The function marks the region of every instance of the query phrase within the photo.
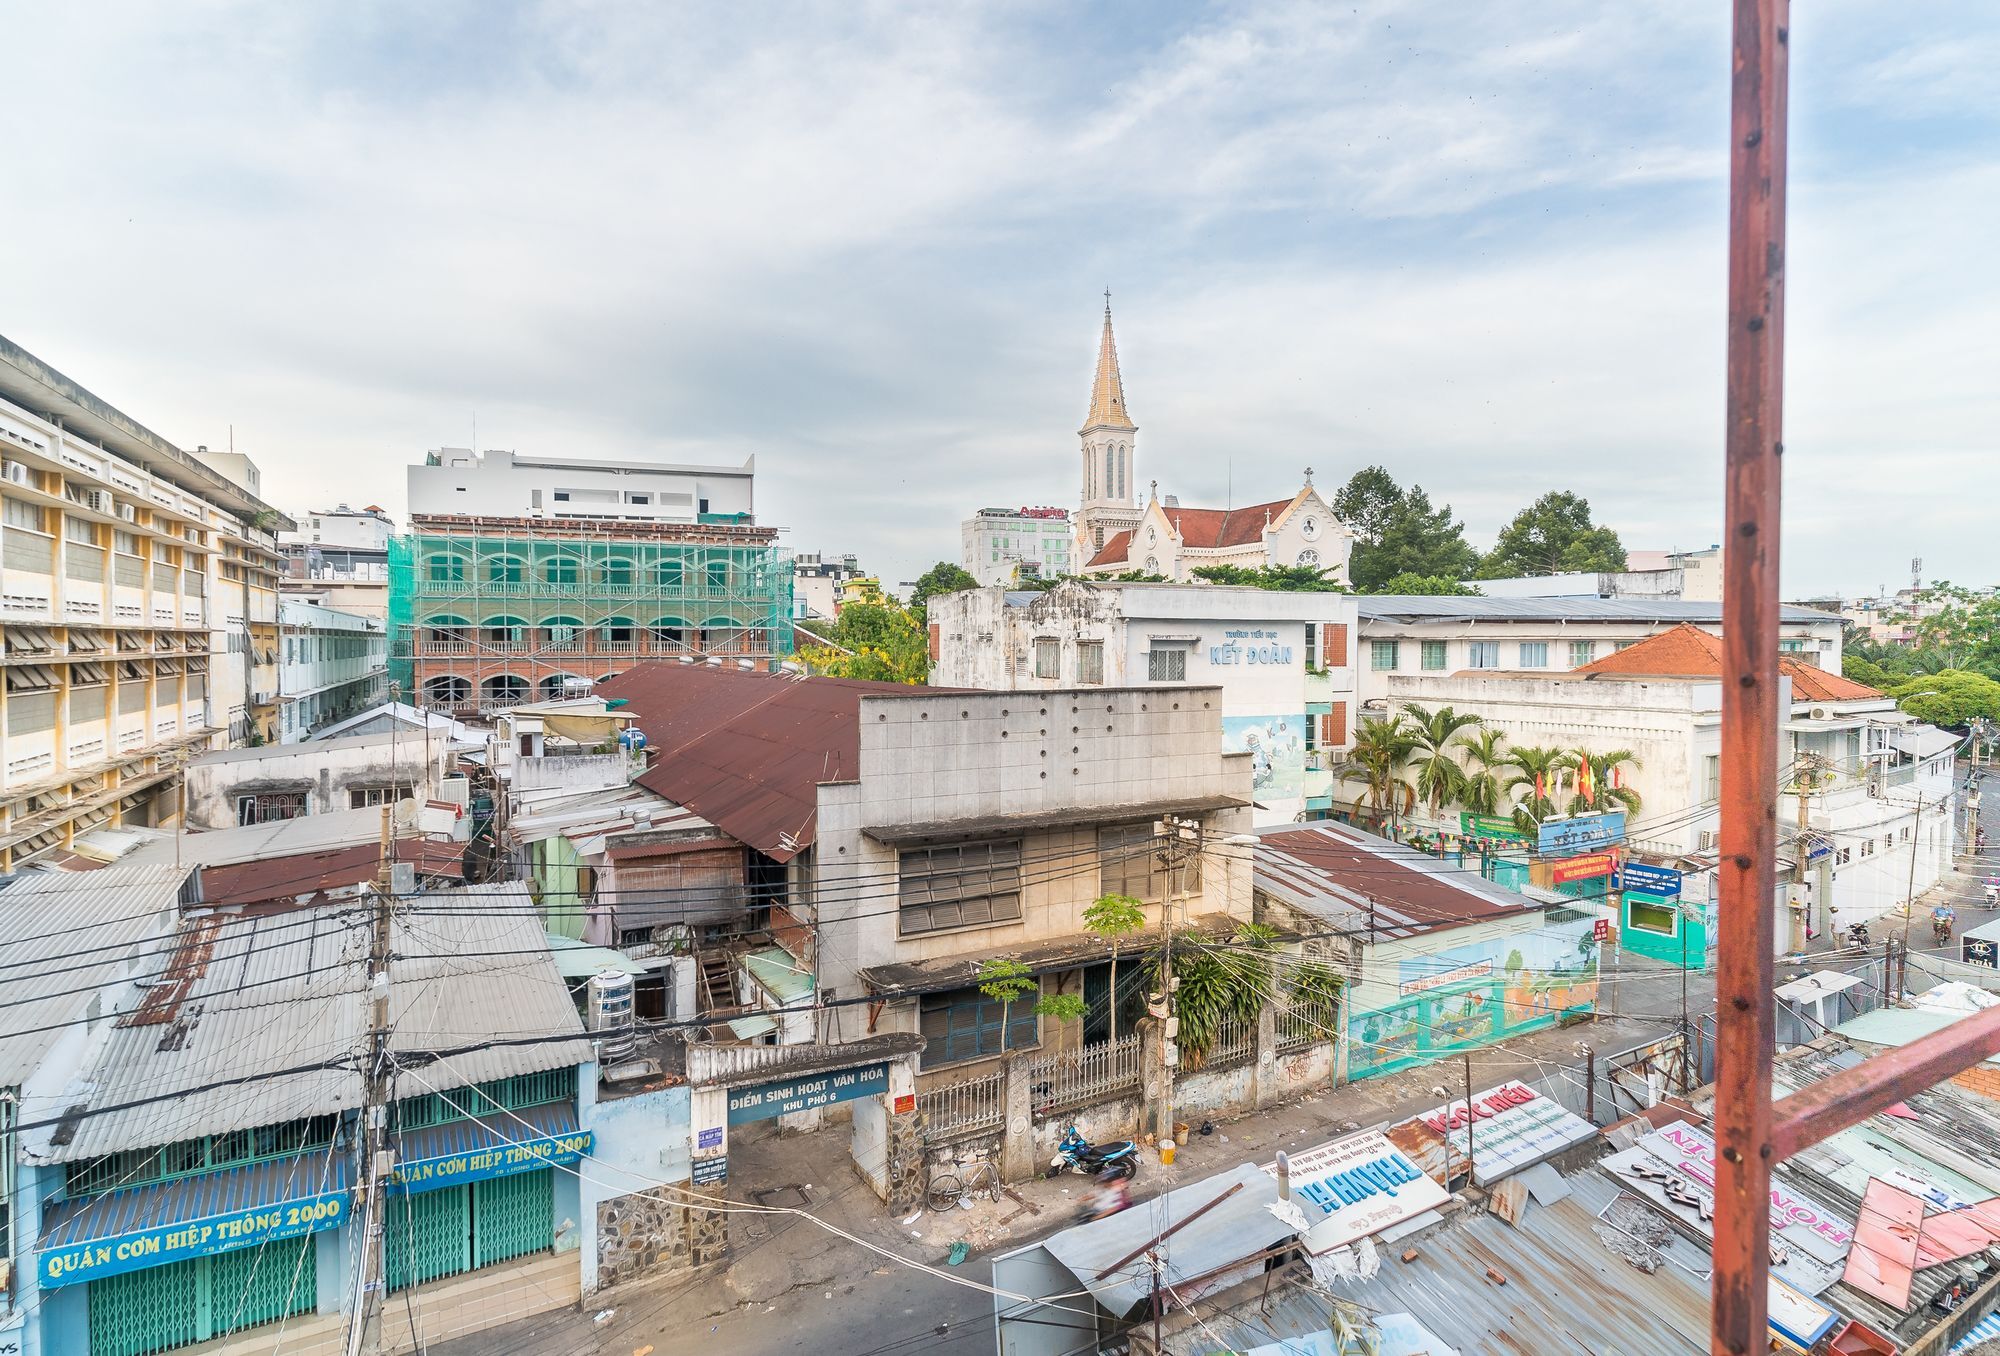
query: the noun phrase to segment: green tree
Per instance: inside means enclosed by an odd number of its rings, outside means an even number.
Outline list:
[[[1507,791],[1522,791],[1522,799],[1514,812],[1516,823],[1525,830],[1531,830],[1556,813],[1555,797],[1558,774],[1574,766],[1573,755],[1567,750],[1555,747],[1521,746],[1509,751],[1506,761],[1514,770],[1506,785]]]
[[[1400,802],[1404,814],[1414,807],[1415,793],[1397,774],[1415,743],[1400,714],[1389,717],[1364,717],[1356,727],[1354,744],[1339,780],[1362,783],[1363,790],[1354,803],[1354,812],[1361,816],[1365,804],[1378,824],[1395,812]]]
[[[1339,519],[1353,531],[1357,557],[1361,547],[1373,547],[1381,541],[1392,512],[1403,498],[1403,490],[1386,468],[1375,464],[1357,471],[1333,497],[1331,505]]]
[[[2000,679],[2000,594],[1992,590],[1976,591],[1942,581],[1934,581],[1932,585],[1914,595],[1918,605],[1937,609],[1917,619],[1914,628],[1920,643],[1938,652],[1948,670],[1972,670]]]
[[[1844,652],[1842,660],[1842,674],[1849,679],[1885,691],[1900,680],[1904,675],[1893,674],[1875,662],[1852,653]]]
[[[915,684],[924,683],[930,667],[927,630],[917,616],[892,602],[885,600],[844,605],[831,628],[815,627],[816,633],[831,643],[801,647],[796,657],[813,673],[836,677]]]
[[[1190,933],[1184,946],[1177,940],[1173,953],[1172,974],[1181,981],[1174,993],[1172,1010],[1179,1023],[1177,1038],[1184,1068],[1190,1071],[1200,1068],[1226,1023],[1255,1023],[1262,1007],[1274,996],[1273,964],[1275,933],[1256,924],[1241,924],[1231,939],[1219,943]],[[1164,951],[1155,952],[1149,966],[1149,983],[1155,992],[1166,992]]]
[[[1133,569],[1109,577],[1112,582],[1170,582],[1167,577],[1161,574],[1148,572],[1142,569]]]
[[[1382,466],[1371,466],[1357,472],[1333,497],[1332,508],[1356,536],[1348,575],[1353,588],[1365,593],[1397,592],[1388,583],[1402,574],[1458,580],[1470,575],[1478,563],[1478,554],[1465,540],[1462,523],[1454,519],[1449,505],[1433,506],[1421,485],[1404,490]]]
[[[1075,993],[1047,993],[1036,1000],[1034,1010],[1038,1016],[1050,1019],[1060,1024],[1057,1029],[1057,1040],[1059,1045],[1063,1043],[1063,1033],[1073,1029],[1073,1025],[1085,1015],[1087,1009],[1083,998]],[[1081,1046],[1081,1032],[1077,1043]]]
[[[1192,571],[1196,577],[1213,584],[1248,586],[1277,591],[1288,591],[1344,593],[1350,591],[1333,577],[1338,572],[1332,567],[1323,568],[1305,565],[1269,565],[1250,567],[1228,564],[1198,566]]]
[[[1490,727],[1483,727],[1464,741],[1466,768],[1459,801],[1467,811],[1477,815],[1497,815],[1507,798],[1509,757],[1502,747],[1508,741],[1505,732]]]
[[[1572,492],[1558,491],[1545,494],[1521,512],[1500,532],[1495,548],[1479,564],[1478,577],[1487,579],[1580,572],[1625,570],[1628,558],[1615,530],[1593,523],[1588,501]]]
[[[1378,588],[1369,591],[1381,595],[1429,596],[1481,596],[1481,590],[1476,586],[1458,579],[1437,575],[1420,575],[1404,571],[1387,580]]]
[[[1966,670],[1947,670],[1942,672],[1911,677],[1891,687],[1889,692],[1901,710],[1921,721],[1942,727],[1963,728],[1976,718],[2000,719],[2000,682],[1985,674]]]
[[[1143,902],[1129,895],[1110,893],[1100,897],[1084,910],[1082,920],[1087,929],[1110,944],[1110,991],[1109,1036],[1114,1043],[1118,1038],[1118,959],[1122,940],[1143,931],[1146,926]]]
[[[956,564],[940,561],[920,576],[913,586],[909,602],[909,610],[920,615],[930,598],[944,594],[977,588],[979,583],[972,574]]]
[[[1570,765],[1580,769],[1584,760],[1588,759],[1595,783],[1595,804],[1585,803],[1580,788],[1574,789],[1566,811],[1573,815],[1589,810],[1608,810],[1620,808],[1635,816],[1641,807],[1641,798],[1633,788],[1612,785],[1614,770],[1627,767],[1637,769],[1643,765],[1632,751],[1621,749],[1602,754],[1593,754],[1581,749],[1572,752]]]
[[[1463,732],[1483,724],[1481,717],[1471,714],[1459,715],[1449,705],[1432,710],[1413,703],[1404,706],[1411,745],[1409,760],[1415,774],[1414,790],[1434,818],[1444,803],[1461,796],[1467,775],[1453,754],[1471,738]]]
[[[1002,1005],[1002,1052],[1008,1048],[1007,1036],[1011,1005],[1040,985],[1027,965],[1012,958],[1000,957],[985,960],[976,975],[981,993]]]

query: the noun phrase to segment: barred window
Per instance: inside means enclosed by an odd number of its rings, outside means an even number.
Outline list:
[[[1422,670],[1431,671],[1439,671],[1445,669],[1448,663],[1447,642],[1440,640],[1425,640],[1420,642],[1420,662]]]
[[[1054,638],[1038,637],[1033,642],[1034,676],[1039,679],[1060,679],[1060,641]]]
[[[1159,902],[1166,897],[1169,868],[1160,860],[1158,832],[1152,822],[1102,827],[1098,836],[1101,893],[1122,894],[1148,902]],[[1201,857],[1190,852],[1180,866],[1173,868],[1177,893],[1192,893],[1201,890]]]
[[[1148,651],[1148,680],[1154,682],[1181,682],[1186,680],[1186,665],[1187,653],[1185,648],[1157,646]]]
[[[899,857],[899,930],[906,935],[1017,920],[1021,917],[1021,842],[1017,839],[904,850]]]
[[[1102,642],[1078,642],[1077,649],[1077,682],[1081,685],[1101,685],[1104,681],[1104,648]]]
[[[1581,667],[1593,662],[1595,654],[1595,642],[1588,640],[1571,640],[1569,644],[1569,661],[1572,668]]]
[[[925,1069],[1002,1054],[1004,1050],[1032,1049],[1039,1043],[1033,992],[1005,1008],[975,987],[945,993],[924,995],[921,1001],[920,1029],[926,1040],[920,1063]]]

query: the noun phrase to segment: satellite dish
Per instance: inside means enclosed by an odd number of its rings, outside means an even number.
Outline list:
[[[397,800],[394,805],[392,813],[392,821],[397,828],[414,829],[417,823],[418,805],[414,798],[406,796]]]

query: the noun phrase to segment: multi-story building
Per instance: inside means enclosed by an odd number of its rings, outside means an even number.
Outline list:
[[[215,722],[224,725],[229,745],[277,741],[279,718],[277,699],[277,609],[282,565],[272,524],[261,518],[244,523],[239,534],[221,538],[209,592],[211,633],[210,702]],[[194,457],[255,495],[262,495],[259,467],[245,454],[232,451],[213,453],[205,445],[196,447]]]
[[[300,515],[298,529],[280,534],[279,545],[286,566],[282,586],[287,594],[325,606],[387,622],[388,544],[395,524],[379,506],[370,505],[357,510],[342,502],[334,510],[317,510]]]
[[[1334,806],[1333,768],[1349,746],[1357,678],[1351,644],[1357,600],[1338,593],[1284,592],[1233,586],[1068,581],[1042,593],[1011,593],[996,587],[939,596],[927,604],[936,652],[931,678],[937,685],[1010,690],[1214,686],[1220,689],[1220,749],[1250,755],[1259,824],[1322,816]]]
[[[376,619],[326,608],[287,596],[279,602],[282,656],[279,674],[279,743],[301,742],[326,726],[349,717],[383,700],[387,694],[387,645],[384,624]]]
[[[77,833],[105,824],[154,823],[173,814],[161,793],[181,752],[209,747],[233,724],[247,739],[266,643],[275,651],[275,555],[270,533],[290,524],[243,485],[172,444],[13,343],[0,338],[0,625],[4,625],[6,697],[0,720],[0,871],[67,845]],[[218,649],[240,657],[225,668],[231,687],[212,693]]]
[[[832,620],[836,615],[847,583],[864,577],[856,555],[849,553],[835,557],[816,552],[798,552],[793,555],[793,617],[799,620]]]
[[[1665,599],[1720,602],[1723,550],[1719,544],[1697,551],[1632,551],[1624,571],[1567,573],[1553,575],[1480,580],[1477,586],[1483,595],[1491,597],[1578,597]]]
[[[527,461],[508,453],[462,454],[447,450],[410,469],[410,530],[390,542],[390,624],[393,672],[403,691],[425,706],[458,714],[490,714],[530,699],[560,697],[649,657],[764,665],[791,652],[792,562],[776,544],[776,531],[754,521],[750,463],[739,469],[604,462]]]
[[[1075,535],[1068,511],[1058,508],[1023,508],[1018,509],[984,508],[962,523],[961,565],[983,586],[1012,585],[1031,579],[1050,579],[1073,573],[1079,558],[1074,555]]]
[[[1721,603],[1668,597],[1458,597],[1367,595],[1356,598],[1360,639],[1358,683],[1362,707],[1376,714],[1385,709],[1392,696],[1392,680],[1414,679],[1395,683],[1395,699],[1424,700],[1425,683],[1444,683],[1464,671],[1544,671],[1556,675],[1580,668],[1685,623],[1719,636],[1722,622]],[[1836,615],[1788,605],[1780,610],[1780,650],[1786,655],[1838,675],[1841,667],[1842,623]]]

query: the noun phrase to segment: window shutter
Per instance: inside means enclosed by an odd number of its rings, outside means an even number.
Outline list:
[[[1346,702],[1334,702],[1329,712],[1320,716],[1319,747],[1333,750],[1345,744],[1346,737]]]
[[[1321,629],[1322,665],[1329,668],[1341,667],[1347,665],[1348,637],[1348,626],[1344,623],[1325,623]]]

